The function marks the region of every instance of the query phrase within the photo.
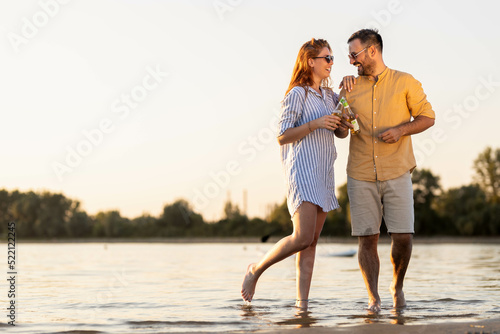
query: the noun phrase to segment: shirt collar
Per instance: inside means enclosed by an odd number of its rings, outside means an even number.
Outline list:
[[[386,65],[386,67],[382,73],[380,74],[379,74],[378,78],[378,82],[379,82],[384,79],[384,78],[387,74],[389,71],[389,69]]]
[[[389,67],[388,69],[387,65],[383,72],[379,74],[377,82],[379,82],[386,76],[389,71]],[[363,77],[370,81],[374,82],[375,80],[375,79],[369,76],[361,76],[359,77]]]
[[[311,87],[309,86],[307,86],[308,90],[313,93],[320,98],[322,98],[323,99],[325,94],[325,90],[320,87],[320,92],[321,90],[322,94],[320,94],[315,90]]]

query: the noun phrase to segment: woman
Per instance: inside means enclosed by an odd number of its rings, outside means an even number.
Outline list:
[[[249,265],[242,285],[242,298],[248,302],[252,300],[257,282],[262,273],[272,265],[296,253],[297,283],[297,295],[296,306],[303,309],[307,308],[315,256],[316,245],[328,212],[339,207],[335,194],[334,173],[334,162],[337,156],[334,141],[334,133],[342,138],[348,135],[348,128],[339,117],[331,115],[338,101],[338,96],[328,87],[333,60],[328,42],[321,39],[313,39],[301,46],[294,68],[291,81],[282,104],[278,138],[287,186],[287,203],[292,219],[294,229],[292,234],[282,239],[258,262]]]

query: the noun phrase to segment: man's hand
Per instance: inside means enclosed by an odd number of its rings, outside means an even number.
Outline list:
[[[341,118],[341,123],[339,124],[339,128],[344,131],[354,127],[348,120],[347,116],[344,113]],[[356,117],[357,119],[357,114]]]
[[[400,138],[403,134],[402,130],[396,127],[387,130],[380,134],[379,135],[378,137],[386,143],[394,143],[398,142]]]
[[[407,135],[411,135],[419,133],[425,130],[434,125],[434,119],[424,116],[417,116],[412,122],[405,123],[393,128],[391,128],[380,134],[378,137],[386,143],[394,143],[398,142],[401,136]]]

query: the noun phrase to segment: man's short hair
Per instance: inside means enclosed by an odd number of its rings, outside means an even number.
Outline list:
[[[378,48],[380,52],[382,52],[383,46],[382,38],[381,36],[376,29],[361,29],[350,36],[347,43],[349,43],[355,39],[359,39],[361,43],[365,46],[368,46],[373,45]]]

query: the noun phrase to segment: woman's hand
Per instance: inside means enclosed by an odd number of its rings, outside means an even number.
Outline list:
[[[337,129],[341,123],[341,118],[337,116],[331,115],[326,115],[312,121],[311,120],[312,129],[315,130],[319,128],[322,128],[332,130],[332,131]]]
[[[356,78],[353,76],[345,76],[339,86],[339,89],[345,88],[350,93],[356,83]]]

